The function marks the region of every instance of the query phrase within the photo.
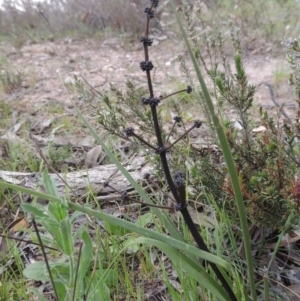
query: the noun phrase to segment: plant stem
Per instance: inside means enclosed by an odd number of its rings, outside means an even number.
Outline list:
[[[156,135],[158,144],[158,152],[160,156],[167,183],[175,200],[184,219],[198,246],[202,250],[209,252],[208,248],[205,243],[203,239],[197,229],[187,209],[187,205],[185,195],[179,194],[171,175],[166,155],[167,148],[164,146],[163,142],[157,114],[156,106],[151,104],[151,111]],[[224,287],[230,297],[232,301],[237,301],[237,300],[231,288],[228,284],[226,280],[218,268],[215,264],[209,263]],[[150,74],[150,70],[146,70],[148,86],[149,90],[150,98],[154,98],[153,88]],[[144,41],[143,46],[144,44],[145,61],[149,61],[148,45]],[[147,23],[145,35],[148,37],[149,27],[149,18],[147,18]],[[179,137],[170,147],[180,140],[183,137]],[[195,125],[183,135],[185,135],[197,125]],[[201,280],[198,281],[201,283]]]

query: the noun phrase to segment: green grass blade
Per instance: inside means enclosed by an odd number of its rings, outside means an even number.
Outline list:
[[[209,290],[214,296],[218,298],[218,300],[231,301],[228,295],[221,285],[205,271],[201,265],[197,266],[194,262],[186,256],[175,249],[168,244],[164,242],[149,238],[145,237],[139,237],[132,240],[132,243],[141,244],[146,244],[157,247],[157,248],[165,253],[171,261],[173,261],[176,265],[180,265],[184,271],[188,273],[188,275],[199,281],[201,285]]]
[[[97,218],[102,219],[114,225],[119,226],[132,232],[154,239],[165,242],[167,241],[171,246],[187,253],[193,256],[196,256],[205,260],[212,262],[229,271],[231,269],[231,265],[223,259],[217,256],[207,252],[203,251],[198,248],[188,244],[182,241],[159,233],[150,229],[144,228],[132,223],[104,213],[100,211],[89,208],[72,202],[68,202],[69,208],[73,209]],[[60,201],[60,199],[52,196],[12,184],[6,183],[0,181],[0,187],[5,187],[14,189],[18,191],[27,193],[31,195],[52,201]]]
[[[231,180],[232,185],[238,210],[240,221],[243,234],[246,257],[248,269],[248,275],[250,284],[252,301],[256,301],[257,299],[255,285],[254,274],[254,270],[252,257],[251,250],[250,237],[248,229],[248,224],[246,215],[246,211],[244,206],[242,193],[240,187],[238,177],[233,159],[231,153],[229,145],[221,124],[214,110],[214,106],[195,57],[182,24],[175,7],[173,0],[172,0],[171,4],[178,24],[183,37],[190,56],[200,84],[202,91],[206,101],[207,106],[209,110],[211,118],[215,127],[222,150],[226,163]]]
[[[92,135],[102,148],[108,157],[116,166],[126,178],[141,197],[144,202],[151,204],[153,204],[152,200],[151,200],[147,194],[143,189],[132,177],[128,172],[118,160],[106,145],[101,139],[82,114],[75,104],[73,104],[79,116],[85,124]],[[151,208],[151,209],[164,225],[171,236],[177,239],[183,240],[181,235],[170,218],[166,213],[162,213],[159,209],[155,208]]]

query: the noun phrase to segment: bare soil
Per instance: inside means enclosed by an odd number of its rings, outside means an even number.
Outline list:
[[[83,77],[96,89],[100,92],[108,88],[109,83],[113,83],[120,87],[124,86],[125,80],[130,80],[140,86],[147,86],[146,77],[139,68],[139,63],[143,58],[142,44],[135,41],[130,41],[115,37],[105,39],[85,40],[67,39],[59,41],[30,45],[17,49],[8,44],[0,45],[1,51],[8,62],[9,69],[21,72],[22,76],[22,82],[21,87],[9,95],[0,93],[0,100],[7,100],[12,104],[16,102],[19,110],[27,113],[37,111],[43,106],[58,103],[69,108],[73,108],[70,99],[77,100],[74,93],[69,94],[65,86],[69,86],[73,81],[74,76]],[[274,107],[267,87],[260,84],[267,81],[274,86],[277,100],[280,104],[284,104],[287,112],[293,116],[296,109],[296,104],[293,100],[293,89],[287,84],[288,68],[283,56],[275,58],[259,55],[249,55],[245,59],[245,69],[251,83],[258,86],[255,98],[254,105],[266,108]],[[182,54],[188,57],[182,44],[171,40],[166,36],[162,36],[155,39],[150,55],[155,67],[154,74],[154,88],[157,94],[171,92],[177,89],[178,84],[185,81],[180,71],[178,56]]]

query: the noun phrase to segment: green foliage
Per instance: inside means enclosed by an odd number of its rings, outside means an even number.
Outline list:
[[[289,75],[289,84],[295,87],[295,90],[297,97],[300,98],[300,70],[299,66],[300,60],[299,56],[300,50],[300,36],[296,39],[291,38],[285,40],[285,45],[287,49],[286,58],[288,63],[291,70],[290,74]],[[299,103],[299,99],[298,98],[298,103]]]
[[[0,86],[3,90],[5,93],[10,94],[14,92],[21,87],[21,82],[22,84],[23,77],[22,73],[18,72],[10,72],[6,70],[0,70]]]
[[[67,146],[56,147],[54,143],[51,142],[47,147],[47,157],[48,157],[51,164],[55,169],[59,170],[66,159],[70,158],[72,154],[72,150],[71,147]]]
[[[110,295],[110,290],[106,283],[107,277],[98,277],[107,271],[101,268],[102,264],[100,259],[99,263],[100,265],[96,275],[92,276],[91,264],[94,256],[92,240],[86,229],[82,228],[75,230],[73,226],[80,214],[79,212],[74,212],[70,217],[69,215],[67,202],[63,199],[59,201],[54,201],[49,203],[48,209],[40,208],[36,205],[23,204],[22,207],[25,212],[33,214],[36,221],[49,232],[52,238],[52,246],[56,247],[62,254],[58,260],[54,261],[49,261],[50,269],[58,295],[59,301],[68,300],[75,294],[77,300],[82,300],[82,298],[88,291],[88,287],[92,288],[87,300],[94,300],[94,297],[100,295],[105,299],[109,299]],[[26,267],[23,272],[26,277],[38,281],[48,281],[50,280],[45,261],[36,262]],[[54,182],[45,170],[43,180],[46,191],[49,195],[57,198],[58,194]],[[75,243],[77,239],[81,239],[83,244],[80,256],[78,258],[78,253],[75,248]],[[78,273],[75,271],[78,264]],[[75,291],[75,278],[77,286]],[[49,242],[49,238],[45,241]]]
[[[108,291],[112,284],[116,284],[115,277],[115,270],[111,268],[114,261],[118,260],[120,254],[124,252],[130,245],[135,244],[151,245],[156,247],[165,253],[173,262],[179,264],[174,266],[185,271],[194,279],[201,279],[201,284],[209,290],[220,300],[229,300],[224,290],[207,272],[197,258],[201,258],[215,263],[228,272],[232,271],[229,263],[219,257],[209,253],[202,251],[195,247],[182,241],[182,237],[173,238],[167,235],[142,227],[138,225],[102,212],[98,210],[94,210],[86,206],[79,205],[73,202],[67,202],[52,195],[43,193],[3,182],[0,182],[0,186],[14,189],[20,192],[28,193],[36,197],[42,198],[51,202],[53,206],[60,209],[54,215],[37,208],[31,205],[24,204],[24,210],[35,215],[37,221],[50,231],[57,228],[57,232],[52,237],[55,246],[59,247],[59,243],[56,238],[61,236],[60,221],[68,218],[64,212],[68,209],[75,210],[74,215],[70,217],[71,225],[81,212],[89,216],[101,219],[112,225],[137,233],[142,236],[135,238],[125,237],[124,244],[124,248],[119,249],[121,239],[117,237],[118,245],[105,250],[99,255],[107,257],[107,251],[111,250],[112,262],[109,267],[104,268],[100,259],[97,273],[101,273],[91,279],[91,274],[83,266],[81,275],[85,275],[85,280],[83,283],[83,289],[76,295],[80,298],[86,289],[91,283],[91,288],[88,300],[92,300],[93,296],[99,296],[101,289],[102,291],[101,296]],[[75,276],[70,272],[75,270],[75,266],[70,267],[72,260],[73,264],[77,257],[76,253],[70,256],[66,255],[63,250],[59,248],[63,255],[61,259],[55,262],[50,262],[51,270],[53,272],[54,280],[63,295],[62,299],[69,297],[72,291],[72,287],[69,282]],[[48,277],[47,272],[42,262],[38,266],[30,265],[25,270],[25,275],[32,279],[36,277]],[[67,239],[70,240],[81,237],[85,244],[88,251],[87,258],[83,259],[86,262],[91,262],[91,258],[88,257],[91,251],[90,247],[91,243],[87,233],[78,230],[77,234],[72,233],[72,237]],[[162,218],[164,227],[172,231],[172,222],[166,218]],[[56,189],[52,187],[51,181],[45,172],[44,181],[49,183],[46,185],[52,192]],[[77,283],[80,284],[79,278]]]
[[[224,35],[217,27],[212,33],[198,37],[194,35],[193,28],[189,22],[189,12],[185,9],[185,17],[189,25],[187,28],[193,44],[197,62],[201,69],[210,79],[214,87],[210,93],[217,101],[218,105],[215,109],[223,123],[225,134],[230,147],[236,168],[239,175],[239,183],[247,211],[248,221],[269,229],[278,229],[286,227],[285,223],[288,216],[292,215],[291,226],[297,224],[295,198],[293,194],[297,172],[296,158],[299,151],[295,141],[297,124],[291,125],[285,123],[284,127],[280,127],[276,117],[268,116],[267,112],[261,112],[259,124],[262,130],[256,131],[257,126],[253,119],[253,98],[256,90],[255,86],[249,84],[243,63],[241,41],[239,37],[239,32],[231,23],[230,31],[233,53],[233,62],[225,56]],[[233,189],[229,179],[228,171],[216,157],[209,152],[200,152],[203,158],[192,167],[191,173],[195,187],[199,185],[198,190],[212,195],[222,208],[222,201],[226,204],[228,215],[235,219],[235,205]],[[212,118],[207,109],[203,96],[201,102],[208,124],[211,128],[210,133],[215,133],[215,128],[211,122]],[[209,54],[209,65],[204,58],[199,45],[205,43]],[[212,135],[212,144],[218,144],[218,140]],[[187,78],[190,78],[190,72],[183,70]],[[234,115],[228,116],[228,110],[234,111]]]

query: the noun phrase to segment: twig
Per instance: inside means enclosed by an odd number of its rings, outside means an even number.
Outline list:
[[[54,293],[57,301],[59,301],[58,294],[55,285],[53,277],[51,271],[50,267],[45,251],[42,240],[41,239],[37,225],[35,221],[34,215],[32,215],[32,222],[38,239],[41,249],[46,265],[47,269],[50,279],[51,283],[53,287]]]

